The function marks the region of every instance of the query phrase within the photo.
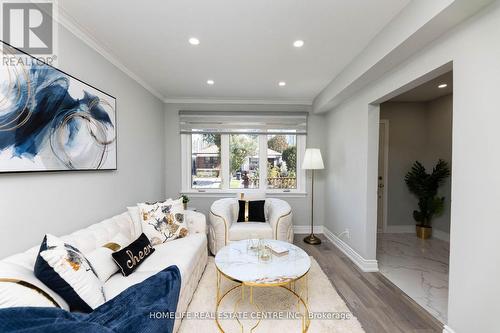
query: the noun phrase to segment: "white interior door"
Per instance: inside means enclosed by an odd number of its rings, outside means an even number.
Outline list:
[[[388,157],[388,120],[381,120],[379,126],[379,147],[378,170],[378,191],[377,220],[377,232],[384,232],[387,224],[387,179]]]

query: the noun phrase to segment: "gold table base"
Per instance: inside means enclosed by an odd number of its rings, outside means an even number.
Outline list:
[[[302,314],[301,327],[303,333],[307,332],[310,325],[310,321],[308,303],[308,288],[307,273],[296,279],[284,282],[270,283],[251,283],[238,281],[233,279],[221,272],[217,268],[217,282],[215,320],[220,332],[225,333],[219,320],[219,308],[224,298],[237,288],[241,288],[241,296],[235,303],[233,310],[233,314],[236,314],[239,305],[245,298],[245,287],[250,288],[249,297],[249,303],[257,308],[260,313],[261,309],[258,304],[254,302],[253,293],[253,287],[261,288],[278,287],[285,289],[297,298],[297,304],[298,312],[301,312],[301,303],[304,308],[304,313]],[[238,284],[230,288],[223,294],[221,285],[222,275],[228,280]],[[263,318],[259,318],[256,324],[250,328],[250,332],[253,333],[260,323]],[[241,333],[244,333],[244,327],[239,318],[235,316],[238,323],[241,329]],[[297,292],[296,287],[298,281],[301,281],[302,287],[300,292]],[[302,295],[303,292],[307,295],[305,300]]]

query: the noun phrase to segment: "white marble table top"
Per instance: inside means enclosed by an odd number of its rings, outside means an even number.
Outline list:
[[[241,282],[251,284],[278,284],[285,283],[296,280],[306,274],[310,268],[311,262],[309,257],[306,252],[294,245],[289,243],[275,240],[264,240],[267,244],[288,248],[288,254],[282,256],[272,255],[272,260],[265,262],[260,262],[256,251],[247,250],[248,240],[243,240],[231,243],[220,250],[215,257],[215,263],[219,271],[228,277]]]

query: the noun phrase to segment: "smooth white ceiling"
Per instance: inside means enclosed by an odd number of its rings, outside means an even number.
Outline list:
[[[147,1],[117,0],[87,0],[83,1],[60,1],[61,13],[88,34],[103,48],[113,55],[126,67],[166,98],[225,99],[250,99],[288,101],[311,101],[368,43],[411,0],[250,0],[151,0]],[[295,39],[304,39],[305,45],[300,50],[291,45]],[[193,36],[201,40],[200,46],[192,46],[186,41]],[[215,85],[209,87],[206,83],[207,78],[215,80]],[[283,89],[277,84],[281,79],[288,83]]]

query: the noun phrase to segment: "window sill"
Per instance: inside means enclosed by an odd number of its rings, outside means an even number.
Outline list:
[[[208,197],[227,198],[236,197],[237,194],[242,193],[241,191],[235,192],[228,192],[224,191],[216,192],[202,192],[190,190],[191,191],[182,191],[181,194],[187,195],[191,197]],[[266,196],[271,197],[306,197],[308,193],[304,192],[276,192],[266,192]],[[248,192],[251,193],[253,192]]]

